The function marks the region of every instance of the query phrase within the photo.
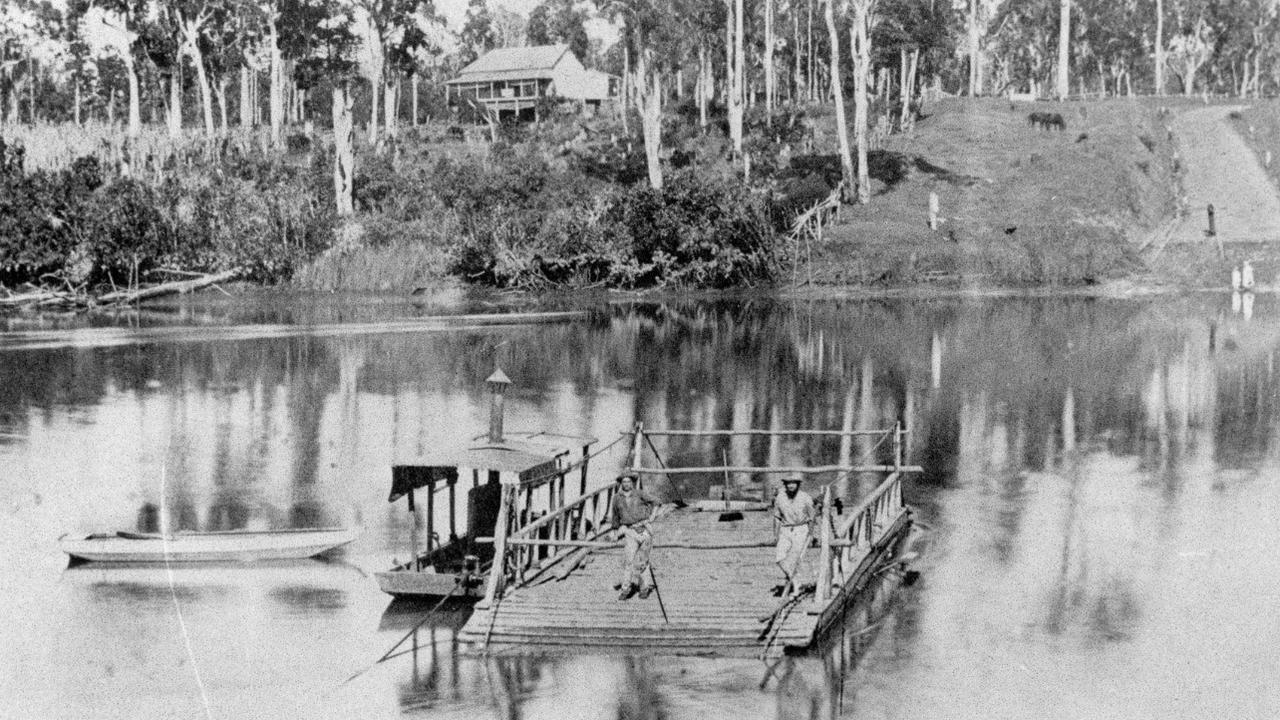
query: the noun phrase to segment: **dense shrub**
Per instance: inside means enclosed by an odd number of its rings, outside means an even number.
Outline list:
[[[580,286],[599,284],[622,287],[684,286],[719,287],[767,281],[776,274],[778,262],[774,248],[778,232],[768,200],[737,183],[723,181],[690,172],[673,173],[662,191],[641,184],[625,187],[592,184],[576,173],[557,173],[544,169],[526,176],[525,192],[503,191],[503,182],[490,176],[510,170],[517,177],[530,161],[512,156],[506,159],[515,165],[460,169],[446,193],[445,204],[459,212],[464,232],[451,269],[469,279],[505,287]],[[488,202],[477,192],[483,188],[497,188]]]
[[[23,173],[22,150],[0,142],[0,282],[15,283],[35,281],[53,274],[74,283],[119,284],[157,267],[170,266],[195,271],[212,271],[241,267],[249,279],[276,281],[287,278],[296,265],[331,244],[333,220],[330,184],[315,181],[314,169],[236,156],[211,168],[176,165],[158,182],[121,176],[105,182],[97,158],[80,158],[61,171]]]

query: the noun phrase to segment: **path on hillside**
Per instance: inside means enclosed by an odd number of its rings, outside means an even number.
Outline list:
[[[1206,236],[1208,204],[1214,204],[1218,237],[1225,243],[1244,241],[1280,241],[1280,196],[1252,151],[1231,126],[1228,115],[1244,106],[1215,106],[1195,109],[1178,116],[1172,124],[1178,143],[1186,173],[1183,179],[1183,191],[1187,198],[1189,214],[1176,223],[1167,242],[1212,242]]]

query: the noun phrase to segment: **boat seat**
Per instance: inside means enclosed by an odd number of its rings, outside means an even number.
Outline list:
[[[153,533],[142,533],[127,531],[117,531],[115,534],[116,537],[127,539],[157,539],[161,538],[161,535]]]

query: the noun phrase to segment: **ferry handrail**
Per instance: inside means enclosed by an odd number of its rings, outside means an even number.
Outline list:
[[[843,537],[850,531],[859,518],[875,505],[889,489],[896,485],[900,485],[902,472],[893,472],[857,506],[847,514],[845,518],[836,529],[835,535]]]
[[[551,512],[524,526],[513,530],[507,537],[514,538],[520,535],[528,535],[549,525],[559,518],[568,514],[575,509],[601,494],[609,494],[608,500],[612,500],[612,492],[615,486],[610,484],[580,496],[573,501],[556,510]]]

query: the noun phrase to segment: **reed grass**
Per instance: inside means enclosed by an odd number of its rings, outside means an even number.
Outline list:
[[[358,232],[364,237],[350,239],[347,245],[339,244],[299,268],[295,273],[291,284],[302,289],[337,292],[346,291],[408,291],[418,287],[431,286],[447,276],[452,260],[452,245],[458,229],[455,223],[443,217],[430,220],[407,223],[381,223],[384,231],[395,231],[394,235],[383,242],[374,244],[366,243],[367,233],[362,227]]]

